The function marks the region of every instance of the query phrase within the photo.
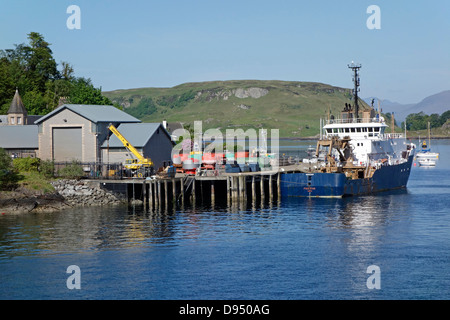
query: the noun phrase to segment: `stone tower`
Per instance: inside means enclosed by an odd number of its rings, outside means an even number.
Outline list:
[[[11,125],[23,125],[27,124],[27,112],[22,101],[18,91],[18,89],[17,88],[14,97],[12,101],[9,109],[7,113],[8,119],[8,124]]]

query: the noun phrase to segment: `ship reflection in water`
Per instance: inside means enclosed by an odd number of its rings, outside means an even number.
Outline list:
[[[151,210],[140,207],[76,208],[70,211],[44,214],[2,217],[0,228],[1,242],[0,257],[8,257],[19,255],[42,255],[64,253],[98,251],[109,249],[118,249],[134,247],[161,246],[173,246],[182,245],[183,241],[200,240],[206,236],[215,241],[233,234],[237,236],[241,233],[253,233],[262,235],[280,227],[280,223],[286,223],[297,228],[328,228],[349,230],[354,237],[352,241],[359,241],[369,244],[373,235],[371,229],[389,224],[393,220],[398,219],[408,212],[408,203],[402,201],[407,190],[398,190],[378,196],[363,196],[355,198],[333,199],[309,198],[291,198],[290,201],[248,205],[244,210],[240,207],[215,206],[214,211],[208,206],[187,207],[183,212],[176,209],[164,212]]]

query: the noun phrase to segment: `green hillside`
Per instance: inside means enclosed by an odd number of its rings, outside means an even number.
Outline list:
[[[351,103],[351,90],[332,86],[320,83],[303,82],[249,80],[234,81],[219,81],[182,84],[171,88],[145,88],[110,91],[102,93],[115,103],[120,104],[126,112],[146,122],[160,122],[164,120],[171,122],[180,122],[184,124],[191,124],[195,121],[199,120],[203,121],[203,129],[218,128],[223,130],[229,128],[279,129],[281,137],[288,137],[295,138],[316,136],[319,132],[319,119],[325,117],[329,107],[332,114],[338,115],[346,103]],[[361,109],[370,107],[360,100]]]

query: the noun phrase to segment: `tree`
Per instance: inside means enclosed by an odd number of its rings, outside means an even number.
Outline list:
[[[439,114],[432,114],[428,117],[427,122],[430,122],[430,128],[434,128],[439,127],[441,126],[439,117],[440,118]]]
[[[62,61],[61,64],[62,67],[61,74],[62,79],[69,81],[73,80],[74,78],[73,73],[74,75],[74,70],[72,65],[71,65],[67,62]]]
[[[406,117],[407,129],[408,130],[422,130],[427,128],[427,124],[428,116],[423,112],[419,112],[421,113],[414,113],[410,114]]]
[[[95,88],[90,79],[74,77],[74,67],[69,63],[62,60],[59,71],[49,43],[38,32],[30,32],[28,36],[28,44],[15,45],[14,49],[0,50],[0,114],[6,114],[17,87],[29,114],[45,114],[56,108],[62,98],[72,103],[83,104],[113,105],[111,101],[102,95],[101,88]]]
[[[84,78],[80,77],[75,79],[71,81],[71,87],[69,95],[69,99],[70,103],[77,104],[83,104],[106,105],[113,105],[110,99],[102,95],[100,88],[95,88],[89,79]]]
[[[440,115],[439,120],[439,124],[442,126],[449,118],[450,120],[450,110],[448,110],[446,111]]]
[[[27,70],[28,76],[32,78],[33,83],[41,92],[45,92],[46,81],[60,78],[60,74],[57,68],[57,64],[52,55],[52,51],[48,42],[46,42],[41,34],[32,31],[28,36],[31,47],[25,47],[25,51],[29,53],[27,61]]]

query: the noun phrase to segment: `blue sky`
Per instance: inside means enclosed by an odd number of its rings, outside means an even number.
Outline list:
[[[361,97],[375,96],[403,103],[418,102],[427,96],[450,88],[450,1],[356,0],[341,1],[259,0],[224,1],[214,0],[119,1],[81,0],[36,1],[0,0],[0,49],[13,48],[14,44],[27,42],[27,34],[32,31],[41,33],[50,44],[57,62],[66,61],[73,65],[76,75],[91,78],[95,86],[108,90],[143,87],[171,87],[185,82],[242,79],[314,81],[348,88],[352,87],[351,74],[347,66],[352,60],[361,63]],[[69,30],[65,24],[69,16],[66,12],[69,5],[79,5],[81,12],[81,30]],[[371,15],[365,12],[369,5],[378,5],[381,11],[381,30],[369,30],[365,22]]]

